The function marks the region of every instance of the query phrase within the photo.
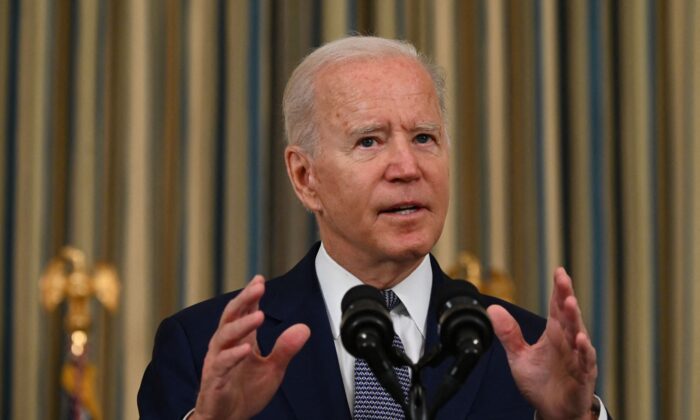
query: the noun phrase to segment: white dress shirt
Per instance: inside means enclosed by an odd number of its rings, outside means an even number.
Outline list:
[[[413,362],[417,362],[423,354],[425,338],[425,328],[432,283],[432,272],[429,256],[426,256],[418,267],[405,279],[392,289],[402,302],[390,312],[395,331],[401,339],[406,353]],[[341,302],[344,295],[350,288],[363,283],[333,260],[321,245],[315,261],[316,270],[330,322],[335,346],[348,403],[352,411],[354,396],[354,365],[355,359],[343,346],[340,335],[340,327],[342,315],[341,308]]]

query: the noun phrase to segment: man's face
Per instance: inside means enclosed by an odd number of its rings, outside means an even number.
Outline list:
[[[342,256],[364,263],[413,261],[429,252],[440,236],[448,207],[449,191],[448,145],[437,96],[430,77],[420,64],[408,58],[393,57],[381,59],[356,61],[330,66],[320,72],[316,85],[315,117],[320,139],[317,152],[310,165],[309,184],[315,193],[315,199],[305,204],[316,213],[322,239],[330,254],[335,258]]]

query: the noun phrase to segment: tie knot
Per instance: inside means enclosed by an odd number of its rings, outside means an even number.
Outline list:
[[[401,302],[397,295],[392,291],[394,290],[382,290],[380,291],[384,299],[385,303],[385,305],[389,311],[390,311],[396,307]]]

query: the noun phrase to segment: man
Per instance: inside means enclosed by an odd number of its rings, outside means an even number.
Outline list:
[[[321,240],[297,266],[286,274],[267,283],[258,275],[243,290],[190,307],[161,323],[155,344],[153,358],[147,369],[139,393],[139,408],[143,418],[240,419],[252,418],[349,419],[357,407],[355,361],[339,343],[340,299],[351,286],[363,283],[396,293],[402,304],[390,314],[407,353],[414,361],[437,342],[433,291],[448,279],[429,253],[441,234],[449,202],[449,145],[445,124],[444,83],[435,69],[420,58],[409,44],[372,37],[353,37],[329,43],[309,55],[294,72],[285,90],[284,107],[288,143],[284,158],[293,189],[304,206],[316,215]],[[597,419],[594,387],[597,374],[596,353],[587,335],[568,274],[561,268],[555,272],[549,317],[546,321],[523,310],[483,295],[498,341],[491,346],[457,394],[438,413],[440,418],[532,419],[535,414],[543,419]],[[448,364],[444,363],[423,376],[431,399]]]

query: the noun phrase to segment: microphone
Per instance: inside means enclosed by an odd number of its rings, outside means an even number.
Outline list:
[[[453,396],[470,373],[480,357],[489,347],[493,339],[493,328],[486,312],[477,299],[478,293],[477,288],[468,282],[450,280],[445,282],[437,294],[436,300],[438,311],[439,334],[443,350],[455,356],[455,362],[451,369],[447,372],[437,393],[431,412],[431,419],[435,414],[437,409]]]
[[[438,291],[437,298],[439,331],[441,343],[448,351],[456,356],[466,352],[475,355],[480,355],[487,350],[493,340],[493,327],[486,312],[477,299],[478,291],[472,284],[464,281],[446,281],[442,288]]]
[[[392,360],[396,360],[396,356],[392,357],[396,352],[392,345],[394,334],[393,324],[390,318],[389,312],[384,305],[384,300],[379,290],[369,285],[358,285],[349,290],[342,299],[341,306],[342,311],[341,330],[341,337],[343,345],[354,357],[365,360],[379,382],[393,398],[397,402],[405,409],[405,398],[399,381],[393,369]]]

